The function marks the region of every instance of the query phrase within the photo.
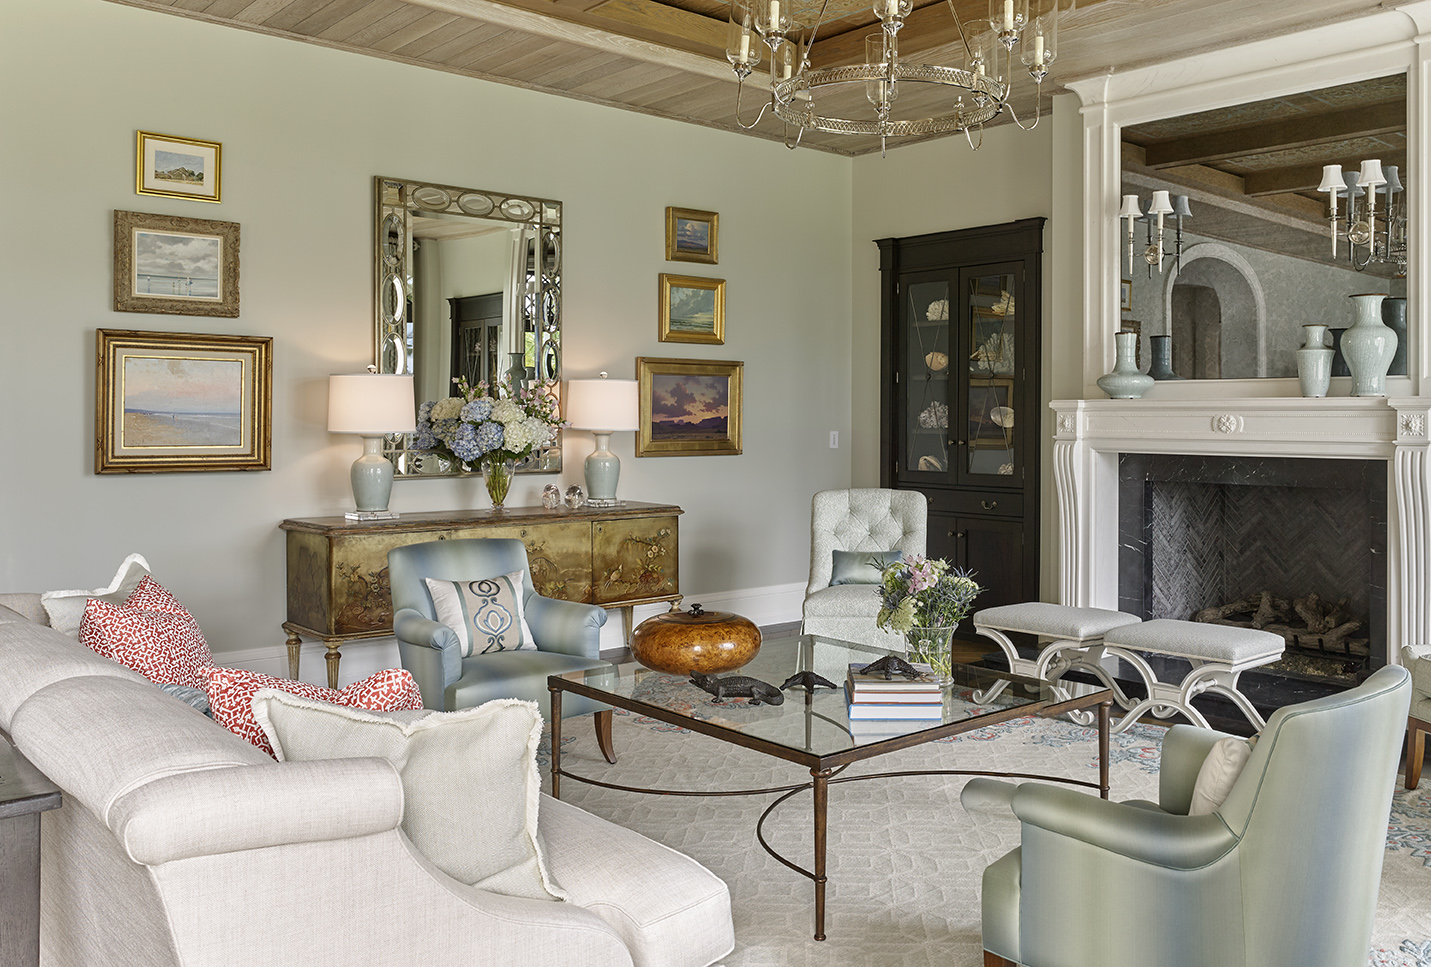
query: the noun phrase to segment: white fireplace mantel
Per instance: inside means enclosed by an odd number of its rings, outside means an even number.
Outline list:
[[[1118,456],[1124,452],[1264,457],[1388,460],[1387,613],[1388,658],[1398,660],[1401,645],[1431,642],[1431,466],[1431,436],[1431,397],[1387,398],[1268,398],[1213,400],[1055,400],[1054,471],[1059,509],[1059,585],[1062,604],[1118,608],[1119,497]]]

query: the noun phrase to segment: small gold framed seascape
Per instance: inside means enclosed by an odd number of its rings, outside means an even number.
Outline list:
[[[716,212],[666,207],[666,260],[671,261],[682,261],[718,264],[718,228],[719,216]]]
[[[738,454],[742,453],[741,430],[743,362],[637,357],[636,364],[640,413],[636,457]]]
[[[95,469],[96,474],[193,471],[270,470],[272,383],[271,337],[150,332],[101,329],[97,331],[96,380]]]
[[[239,223],[161,215],[115,210],[114,215],[113,261],[114,311],[175,314],[234,318],[239,315]]]
[[[696,343],[720,345],[724,344],[725,312],[725,281],[720,279],[680,276],[662,273],[659,277],[659,320],[658,339],[663,342]]]

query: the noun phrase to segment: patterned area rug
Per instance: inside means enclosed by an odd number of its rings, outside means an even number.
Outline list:
[[[1018,844],[1019,826],[1008,814],[970,814],[958,803],[963,777],[904,777],[834,785],[830,797],[826,942],[813,942],[813,886],[766,854],[755,840],[756,820],[774,796],[706,798],[639,795],[564,781],[562,798],[688,854],[720,876],[731,888],[737,945],[724,967],[978,967],[982,962],[978,905],[982,868]],[[609,767],[601,757],[588,718],[568,719],[563,728],[563,763],[568,770],[610,782],[668,789],[724,789],[768,787],[807,780],[807,770],[618,709],[613,732],[619,763]],[[1028,717],[854,766],[845,775],[922,768],[975,769],[1038,772],[1097,781],[1096,730],[1061,721]],[[1377,967],[1431,967],[1431,784],[1428,778],[1415,793],[1398,789],[1393,806],[1370,965]],[[1141,725],[1112,738],[1111,781],[1114,799],[1155,799],[1162,727]],[[813,841],[808,793],[780,806],[765,826],[767,841],[792,860],[809,868]],[[539,756],[548,790],[549,746]]]

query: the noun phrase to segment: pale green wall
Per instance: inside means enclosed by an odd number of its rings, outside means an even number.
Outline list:
[[[707,129],[94,0],[5,0],[0,12],[0,161],[7,201],[0,260],[4,343],[0,435],[7,470],[0,488],[0,588],[11,590],[96,586],[137,549],[198,617],[217,651],[280,645],[284,594],[283,517],[339,513],[351,504],[347,470],[360,444],[325,432],[327,374],[359,371],[371,359],[371,181],[377,173],[546,196],[565,202],[565,374],[632,377],[637,355],[745,361],[744,456],[633,459],[632,433],[616,436],[623,497],[681,503],[682,587],[696,593],[805,582],[811,493],[851,481],[850,450],[828,448],[829,430],[850,439],[851,363],[849,291],[841,277],[850,265],[852,165],[847,159]],[[272,472],[97,476],[92,471],[95,328],[263,334],[274,336],[274,438]],[[242,225],[242,315],[235,321],[111,312],[111,213],[114,208],[235,221]],[[225,145],[222,205],[134,195],[135,129],[214,139]],[[665,270],[727,279],[727,343],[720,347],[661,344],[656,339],[657,275]],[[711,267],[664,263],[663,218],[667,204],[721,212],[721,264]],[[392,504],[399,511],[486,506],[480,480],[398,482]],[[570,433],[560,484],[579,483],[591,436]],[[522,478],[509,500],[534,503],[548,475]]]

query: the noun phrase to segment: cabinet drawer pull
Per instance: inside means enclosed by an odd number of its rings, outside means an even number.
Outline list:
[[[947,531],[947,536],[951,538],[955,537],[956,535],[954,531]]]
[[[996,509],[998,505],[998,501],[991,501],[981,500],[980,502],[981,506],[984,510],[989,511]]]

